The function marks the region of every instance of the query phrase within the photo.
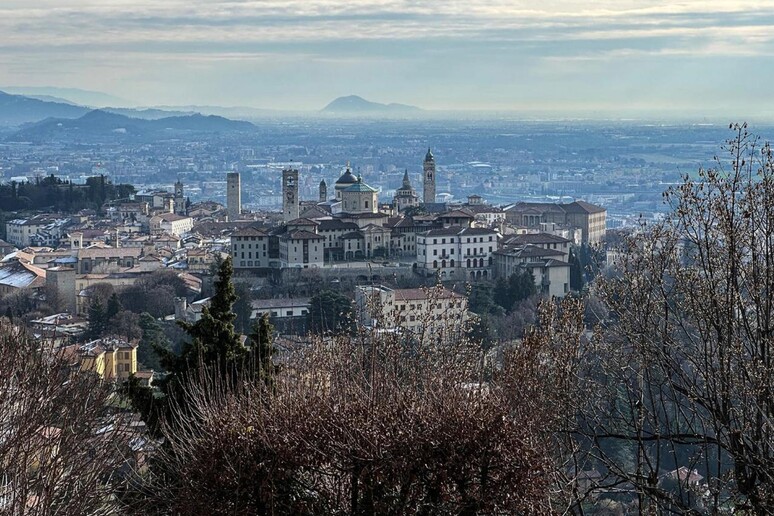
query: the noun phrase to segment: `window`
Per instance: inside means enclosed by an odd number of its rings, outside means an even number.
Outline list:
[[[293,315],[293,311],[291,310],[287,310],[286,313],[287,316],[289,317]]]
[[[438,250],[437,249],[433,249],[433,256],[437,256],[438,252]]]

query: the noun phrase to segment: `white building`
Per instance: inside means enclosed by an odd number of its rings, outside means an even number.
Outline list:
[[[492,255],[498,248],[498,240],[499,234],[493,229],[453,226],[440,229],[435,229],[420,233],[416,236],[417,268],[419,272],[425,275],[439,274],[441,280],[445,280],[492,277]]]

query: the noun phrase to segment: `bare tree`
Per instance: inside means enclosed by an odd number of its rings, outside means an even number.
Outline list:
[[[214,514],[497,514],[546,514],[561,509],[555,481],[559,468],[555,433],[569,409],[582,324],[581,304],[570,300],[560,314],[548,303],[541,312],[541,331],[530,332],[520,347],[509,350],[489,380],[485,380],[481,346],[466,339],[463,331],[450,332],[445,339],[415,339],[381,325],[376,331],[360,327],[356,333],[313,338],[308,344],[285,356],[282,371],[269,391],[261,384],[224,380],[224,376],[207,374],[203,369],[186,384],[188,404],[186,410],[175,410],[163,429],[169,446],[157,457],[157,467],[145,488],[142,513],[150,504],[162,513],[200,514],[203,508]],[[436,328],[442,318],[432,314]]]
[[[72,369],[71,362],[59,353],[40,348],[6,320],[0,318],[0,513],[15,515],[51,515],[114,514],[117,508],[115,489],[118,479],[116,472],[128,453],[127,438],[120,419],[111,414],[107,407],[112,389],[92,374]]]
[[[717,167],[699,171],[697,180],[686,177],[681,185],[666,192],[665,198],[672,211],[662,222],[644,226],[621,245],[615,274],[610,274],[595,287],[616,321],[587,355],[584,390],[591,394],[581,416],[577,438],[588,464],[605,472],[594,490],[606,494],[628,492],[640,512],[670,511],[675,513],[716,514],[733,510],[768,515],[774,505],[774,391],[774,183],[774,160],[770,146],[747,132],[746,125],[735,125],[733,138],[726,147],[730,160],[716,159]]]

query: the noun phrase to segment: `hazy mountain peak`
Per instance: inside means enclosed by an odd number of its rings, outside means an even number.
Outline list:
[[[322,111],[330,113],[355,114],[368,114],[372,113],[383,114],[413,112],[420,111],[419,107],[395,103],[386,104],[369,101],[357,95],[350,95],[337,98],[328,104]]]

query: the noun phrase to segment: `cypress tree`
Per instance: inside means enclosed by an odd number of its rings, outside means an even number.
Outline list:
[[[264,313],[261,318],[254,323],[250,337],[257,373],[259,378],[268,389],[273,389],[274,379],[280,368],[274,364],[273,357],[276,352],[273,342],[273,326],[270,321],[268,313]]]

